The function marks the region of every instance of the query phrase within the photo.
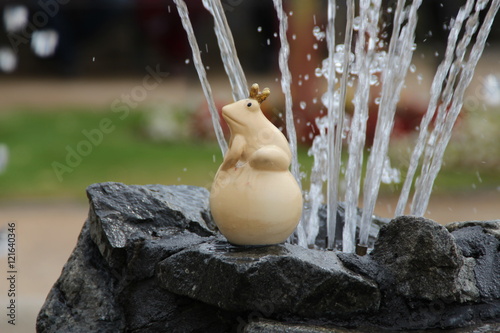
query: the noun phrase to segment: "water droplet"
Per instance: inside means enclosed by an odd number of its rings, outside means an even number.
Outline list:
[[[289,14],[289,16],[292,16],[293,15],[293,11],[290,11]]]
[[[305,81],[309,80],[309,75],[307,74],[304,75],[304,80],[307,80]]]
[[[275,38],[278,37],[278,33],[276,32],[274,32],[273,35]]]
[[[387,13],[392,13],[393,12],[393,8],[392,7],[388,7],[387,9]]]
[[[186,172],[187,170],[186,166],[184,169],[183,167],[183,172]]]
[[[318,48],[318,44],[316,43],[313,44],[313,49],[317,50]]]
[[[5,28],[7,32],[12,32],[19,31],[25,28],[28,23],[29,10],[26,6],[22,5],[7,5],[4,9],[3,17]]]
[[[217,155],[213,154],[212,159],[213,159],[213,163],[216,163],[216,156]]]
[[[322,69],[318,67],[318,68],[315,69],[315,76],[317,77],[321,77],[323,75],[322,70]]]
[[[305,101],[301,101],[300,103],[300,107],[303,111],[306,107],[306,102]]]
[[[359,30],[361,23],[361,18],[362,17],[358,16],[353,19],[352,24],[353,30]]]
[[[92,62],[95,62],[95,57],[93,57],[92,60]]]
[[[386,157],[383,167],[382,171],[381,182],[387,184],[396,183],[400,183],[401,179],[400,174],[400,170],[396,168],[392,168],[390,162],[389,158]]]
[[[377,105],[379,105],[381,101],[381,97],[377,97],[376,99],[375,97],[374,103]]]
[[[317,41],[322,41],[325,37],[326,36],[325,32],[321,31],[321,30],[319,26],[315,26],[313,29],[313,34],[315,37]]]
[[[306,57],[309,62],[311,59],[311,54],[307,54]]]
[[[417,76],[417,80],[419,85],[422,83],[423,79],[423,78],[422,74],[418,74]]]
[[[210,70],[210,66],[206,66],[206,70]]]
[[[439,52],[436,51],[434,54],[436,58],[437,57],[439,56]]]
[[[190,63],[190,59],[188,58],[185,59],[185,64],[189,64]]]
[[[302,82],[303,84],[302,80],[299,80],[298,83],[299,86],[302,86]]]
[[[293,40],[296,40],[296,34],[293,34],[292,37]]]
[[[415,73],[416,69],[416,66],[413,64],[411,64],[409,68],[410,72]]]
[[[312,99],[312,103],[315,104],[317,103],[317,98],[316,97]]]
[[[54,53],[59,41],[59,36],[58,32],[52,29],[48,29],[46,30],[38,30],[33,32],[31,42],[31,47],[36,55],[43,58],[50,57]]]
[[[490,74],[483,79],[482,84],[484,88],[483,93],[483,97],[486,103],[492,106],[500,105],[500,77]]]
[[[370,85],[374,85],[378,84],[379,80],[378,82],[378,78],[377,75],[371,75],[370,78]]]
[[[267,45],[270,45],[271,43],[270,39],[268,37],[267,41]]]
[[[260,32],[262,31],[262,27],[260,25],[258,28],[257,26],[257,31]]]
[[[14,52],[9,48],[5,47],[1,47],[3,48],[0,48],[0,70],[4,72],[10,73],[10,72],[14,71],[17,66],[17,59]]]

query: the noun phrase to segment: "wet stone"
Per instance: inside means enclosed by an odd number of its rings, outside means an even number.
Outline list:
[[[225,248],[220,239],[195,246],[171,256],[158,264],[158,276],[161,286],[173,293],[184,295],[232,311],[264,311],[270,315],[279,313],[310,318],[327,317],[335,318],[347,316],[362,312],[376,311],[380,301],[379,291],[375,283],[344,268],[333,252],[308,250],[301,247],[288,244],[246,249]]]
[[[374,220],[372,231],[373,251],[367,256],[304,248],[288,244],[260,247],[231,246],[217,231],[210,218],[207,189],[188,186],[164,186],[160,185],[130,186],[118,183],[93,184],[88,189],[90,212],[74,250],[49,294],[37,318],[37,332],[236,332],[240,331],[257,332],[277,331],[300,332],[381,332],[388,330],[450,329],[460,327],[461,332],[484,332],[497,330],[500,317],[500,226],[499,221],[466,222],[450,224],[445,228],[430,220],[412,217],[400,217],[390,222]],[[341,206],[338,212],[342,218]]]

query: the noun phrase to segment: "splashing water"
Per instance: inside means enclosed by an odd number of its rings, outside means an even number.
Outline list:
[[[374,2],[361,0],[360,3],[360,15],[361,19],[355,48],[357,57],[355,65],[355,70],[358,77],[358,81],[354,99],[354,112],[349,135],[349,155],[346,176],[347,181],[345,198],[346,204],[346,221],[343,233],[343,251],[348,252],[354,252],[355,246],[356,218],[360,188],[364,148],[366,137],[366,128],[369,108],[368,107],[370,91],[370,79],[371,75],[369,71],[375,52],[376,41],[379,33],[379,17],[381,1],[379,0]]]
[[[327,191],[327,247],[331,249],[335,247],[335,239],[337,223],[338,187],[340,178],[341,158],[345,112],[345,98],[348,79],[349,67],[349,61],[351,58],[351,48],[353,27],[352,23],[354,16],[354,7],[352,2],[347,2],[346,16],[347,20],[344,44],[335,46],[335,0],[328,1],[328,19],[327,38],[329,58],[327,71],[328,89],[325,95],[330,97],[324,103],[327,107],[328,111],[329,127],[328,146]],[[335,85],[335,72],[339,72],[339,67],[342,73],[339,90],[334,93]]]
[[[222,128],[220,124],[220,118],[215,103],[212,92],[201,57],[201,53],[193,30],[186,4],[183,0],[174,0],[175,3],[184,28],[187,34],[189,43],[193,54],[193,61],[208,105],[215,131],[217,140],[223,155],[225,154],[228,148],[227,143],[225,140]]]
[[[211,13],[214,19],[214,30],[217,37],[219,47],[225,70],[230,82],[233,92],[233,97],[235,101],[247,98],[248,96],[248,87],[245,75],[239,61],[231,32],[220,0],[203,0],[203,4],[207,10]]]
[[[279,53],[279,66],[282,74],[281,81],[282,90],[285,96],[285,114],[287,134],[292,154],[291,171],[298,183],[301,190],[302,190],[300,171],[297,154],[297,139],[294,122],[293,111],[293,104],[291,90],[291,73],[288,66],[288,62],[290,50],[286,35],[288,28],[288,21],[287,16],[283,9],[282,0],[272,0],[279,20],[279,31],[281,46]],[[306,246],[306,235],[304,229],[304,219],[302,218],[295,233],[299,243],[302,246]]]
[[[470,16],[475,1],[469,0],[460,10],[449,33],[447,48],[444,59],[439,66],[431,87],[431,99],[426,113],[421,123],[419,136],[413,152],[407,174],[396,209],[395,214],[400,216],[404,213],[412,182],[422,154],[425,150],[425,156],[421,171],[421,176],[417,183],[411,210],[411,214],[422,216],[425,213],[433,183],[440,169],[443,154],[451,135],[451,130],[461,109],[464,93],[472,78],[475,67],[482,53],[494,19],[500,5],[500,0],[493,0],[477,35],[475,43],[470,53],[468,62],[462,62],[472,37],[479,26],[478,17],[480,11],[487,7],[488,1],[477,1],[474,14]],[[430,134],[428,128],[437,108],[438,112],[436,126]],[[457,46],[457,40],[460,32],[464,27],[465,22],[465,31]],[[459,80],[454,90],[457,75],[460,75]],[[443,91],[444,81],[446,85]],[[443,102],[438,105],[439,101]]]
[[[418,0],[414,1],[409,8],[404,8],[405,0],[399,0],[397,4],[394,21],[394,28],[389,46],[388,59],[390,66],[386,66],[383,71],[382,76],[383,85],[374,140],[370,155],[368,162],[364,185],[364,207],[361,221],[360,232],[360,239],[359,244],[364,247],[368,247],[368,242],[369,230],[375,205],[379,190],[385,162],[388,160],[387,154],[390,135],[392,130],[396,108],[399,97],[411,60],[413,50],[414,36],[417,20],[417,10],[420,6],[422,1]],[[406,20],[406,25],[402,25]]]
[[[319,232],[318,209],[324,200],[323,187],[327,182],[327,248],[338,248],[335,238],[337,225],[336,212],[339,195],[342,145],[347,127],[348,160],[345,169],[345,223],[341,242],[343,251],[354,252],[356,245],[356,228],[359,227],[359,247],[366,247],[374,209],[381,183],[400,182],[400,171],[391,167],[388,150],[396,109],[407,72],[416,70],[411,62],[413,52],[416,48],[414,37],[417,20],[417,11],[423,0],[415,0],[409,4],[404,0],[398,0],[395,8],[383,8],[381,0],[346,1],[346,29],[343,44],[335,44],[336,0],[328,0],[328,26],[324,33],[316,23],[312,33],[318,42],[327,39],[328,56],[314,74],[327,79],[327,90],[321,99],[328,111],[326,115],[315,120],[319,131],[314,138],[309,154],[314,157],[309,190],[304,192],[308,207],[296,232],[296,240],[301,246],[313,245]],[[495,16],[500,6],[500,0],[468,0],[452,22],[445,56],[438,68],[432,84],[429,105],[419,127],[419,132],[395,213],[396,217],[404,214],[414,177],[423,155],[420,176],[416,182],[411,210],[412,214],[421,216],[425,213],[434,181],[440,169],[444,152],[463,103],[463,96],[471,80],[478,61],[481,56]],[[246,98],[246,80],[238,60],[231,35],[220,0],[202,0],[214,18],[214,25],[226,72],[230,80],[235,99]],[[288,24],[281,0],[273,0],[279,23],[281,85],[285,98],[287,132],[293,155],[292,172],[300,184],[299,166],[296,153],[297,145],[292,111],[291,78],[288,61],[290,51],[286,34]],[[378,111],[375,133],[367,164],[363,187],[363,212],[358,226],[358,202],[360,194],[371,86],[381,86],[381,94],[374,98]],[[208,102],[211,94],[184,1],[175,0],[193,51],[193,59]],[[385,22],[379,22],[386,12],[395,14],[389,43],[384,42],[380,28]],[[346,88],[355,84],[354,111],[351,120],[345,116]],[[355,3],[359,4],[359,16],[354,17]],[[217,117],[212,115],[215,128],[220,128]],[[305,101],[298,106],[304,110],[307,106]],[[433,131],[428,130],[434,119]],[[473,39],[475,44],[469,49],[469,45]],[[479,18],[485,11],[484,20]],[[219,141],[222,150],[224,144]]]

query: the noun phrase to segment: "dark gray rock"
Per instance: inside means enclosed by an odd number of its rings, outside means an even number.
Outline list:
[[[244,328],[243,332],[248,333],[334,333],[389,333],[397,331],[393,329],[385,329],[373,326],[365,326],[354,328],[344,328],[328,325],[328,323],[292,323],[282,322],[259,318],[247,324]],[[492,323],[488,324],[475,325],[470,327],[462,328],[445,329],[409,330],[398,329],[397,332],[410,333],[487,333],[500,332],[500,323]]]
[[[326,226],[327,222],[327,206],[322,204],[317,213],[319,220],[319,231],[314,244],[319,248],[322,249],[326,248],[327,228]],[[337,208],[335,240],[335,249],[342,251],[343,233],[343,228],[345,224],[345,203],[339,201]],[[373,248],[375,241],[377,238],[380,228],[390,222],[390,219],[379,217],[374,215],[372,219],[372,223],[370,227],[368,243],[368,248]],[[362,210],[358,208],[356,217],[358,226],[361,223]],[[356,230],[356,239],[358,239],[360,230],[357,225]]]
[[[51,290],[37,318],[37,332],[184,332],[229,332],[236,321],[236,315],[191,299],[170,293],[158,287],[154,275],[156,264],[163,259],[186,248],[204,242],[205,237],[215,233],[205,223],[210,222],[208,211],[208,191],[201,188],[182,186],[127,186],[116,182],[91,185],[87,190],[91,208],[89,219],[84,225],[76,247],[64,268],[60,277]]]
[[[498,222],[489,224],[483,222],[476,224],[472,223],[464,224],[459,228],[452,227],[453,232],[451,233],[454,238],[456,243],[461,250],[464,256],[469,258],[473,258],[475,262],[474,271],[476,281],[481,297],[485,299],[500,299],[500,238],[495,237],[491,230],[495,230],[494,228]]]
[[[90,204],[90,229],[93,240],[98,246],[101,253],[112,268],[119,270],[125,265],[127,254],[126,248],[129,243],[139,242],[143,239],[160,239],[165,238],[170,240],[172,235],[187,231],[202,236],[209,236],[215,233],[206,223],[210,221],[209,214],[208,190],[192,186],[164,186],[160,185],[130,186],[119,183],[101,183],[88,186],[87,193]]]
[[[148,279],[130,284],[118,297],[120,304],[123,304],[126,330],[128,332],[154,333],[159,332],[170,332],[174,333],[195,332],[203,333],[208,332],[218,333],[223,332],[228,332],[233,331],[237,321],[236,315],[215,307],[181,296],[171,293],[158,287],[156,279]]]
[[[353,330],[335,327],[322,327],[318,325],[285,323],[276,321],[266,320],[258,320],[250,323],[246,326],[244,332],[247,333],[270,333],[274,332],[299,333],[348,333],[365,332],[369,332],[366,331]]]
[[[116,182],[91,185],[88,190],[90,212],[74,251],[48,296],[37,318],[37,332],[281,332],[322,332],[325,328],[333,332],[344,332],[340,327],[357,328],[353,332],[382,332],[386,330],[445,329],[476,325],[482,326],[456,332],[498,332],[498,325],[490,324],[500,320],[500,221],[457,223],[447,226],[448,230],[429,220],[403,216],[386,225],[384,221],[374,222],[374,233],[381,226],[380,235],[371,254],[367,256],[306,249],[289,244],[264,247],[238,247],[230,245],[215,230],[208,209],[208,190],[186,186],[127,186]]]
[[[116,298],[118,279],[112,274],[97,247],[90,238],[88,220],[84,226],[80,235],[75,249],[65,265],[60,277],[51,290],[37,318],[37,332],[71,332],[75,333],[100,332],[119,332],[125,329],[125,319]]]
[[[357,313],[377,311],[380,301],[380,295],[376,284],[369,280],[343,268],[334,252],[313,251],[289,244],[260,248],[241,249],[215,241],[197,245],[169,257],[158,264],[158,276],[161,286],[174,293],[187,296],[232,311],[263,311],[275,314],[286,314],[314,318],[325,317],[336,318],[350,316]]]
[[[484,232],[489,234],[495,237],[500,240],[500,220],[493,220],[489,221],[474,221],[458,222],[450,223],[445,226],[449,232],[453,232],[460,229],[465,228],[478,226],[482,228]]]
[[[474,262],[465,258],[457,247],[453,238],[446,228],[431,220],[415,217],[403,216],[395,219],[385,226],[381,228],[377,242],[371,256],[379,265],[383,266],[388,276],[393,282],[397,294],[410,299],[453,301],[465,302],[478,300],[479,292],[476,286],[473,270]]]

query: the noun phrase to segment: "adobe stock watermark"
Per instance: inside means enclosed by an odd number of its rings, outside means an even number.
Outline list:
[[[8,281],[6,294],[8,299],[8,302],[6,308],[7,323],[14,326],[16,325],[17,311],[17,285],[18,277],[17,254],[17,238],[16,221],[12,221],[7,223],[7,259],[6,280]]]
[[[20,45],[30,44],[30,39],[33,33],[34,32],[44,27],[49,23],[49,19],[52,18],[58,14],[61,5],[65,5],[71,1],[69,0],[38,0],[37,3],[41,9],[35,12],[32,16],[31,20],[29,20],[24,28],[17,32],[13,31],[9,31],[7,34],[8,39],[11,45],[14,52],[18,53]]]
[[[65,147],[66,155],[63,162],[57,161],[53,161],[51,165],[54,172],[57,178],[61,183],[64,179],[64,176],[71,173],[82,163],[83,159],[91,154],[95,147],[99,146],[104,140],[105,136],[113,132],[116,128],[116,120],[106,117],[101,119],[99,123],[96,127],[89,129],[83,129],[81,132],[83,138],[74,145],[68,145]],[[158,64],[154,69],[149,66],[146,67],[147,74],[143,77],[142,84],[134,87],[126,94],[122,94],[120,98],[117,98],[112,102],[110,107],[112,112],[118,115],[118,120],[123,121],[128,117],[130,110],[136,108],[140,102],[144,101],[147,97],[149,92],[155,89],[170,74],[167,72],[162,72]]]

